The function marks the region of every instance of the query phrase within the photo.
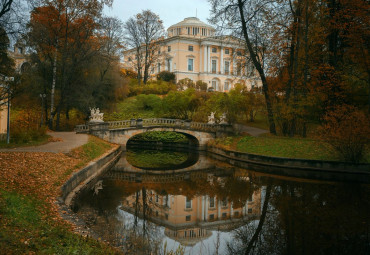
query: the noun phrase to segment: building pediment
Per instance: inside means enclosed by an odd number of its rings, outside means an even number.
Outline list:
[[[196,58],[196,56],[192,54],[188,55],[186,55],[186,57],[191,58]]]

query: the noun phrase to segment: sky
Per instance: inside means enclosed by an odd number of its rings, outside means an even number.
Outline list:
[[[157,14],[162,19],[165,29],[169,28],[168,27],[181,21],[187,17],[195,17],[197,12],[197,17],[202,21],[208,23],[206,19],[210,17],[209,16],[210,5],[207,0],[114,0],[112,8],[106,8],[105,11],[106,15],[111,16],[117,17],[124,22],[128,20],[128,18],[132,17],[143,10],[147,10],[148,9]]]

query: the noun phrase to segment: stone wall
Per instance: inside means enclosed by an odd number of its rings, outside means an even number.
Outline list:
[[[67,206],[70,205],[73,198],[83,187],[103,173],[108,170],[118,161],[120,157],[122,152],[120,146],[115,146],[115,148],[106,153],[99,158],[90,162],[87,166],[72,175],[72,177],[62,186],[61,191],[61,197]]]

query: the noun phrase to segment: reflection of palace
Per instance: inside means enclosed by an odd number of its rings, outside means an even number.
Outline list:
[[[211,236],[211,230],[215,230],[228,231],[234,229],[239,226],[244,225],[246,220],[258,218],[261,212],[261,194],[260,190],[256,190],[250,198],[240,207],[234,207],[232,203],[227,198],[223,198],[204,196],[198,196],[191,198],[181,195],[161,195],[157,194],[152,190],[146,190],[147,200],[147,205],[150,211],[149,220],[166,227],[165,234],[169,237],[179,242],[183,245],[190,246],[194,245],[198,242]],[[139,208],[142,210],[142,190],[141,191],[126,198],[123,202],[121,209],[134,213],[135,203],[139,201]],[[138,213],[142,217],[142,211]]]

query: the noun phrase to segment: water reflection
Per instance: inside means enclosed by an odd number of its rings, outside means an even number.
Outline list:
[[[168,250],[175,250],[181,245],[187,254],[369,254],[370,204],[370,185],[341,183],[329,183],[300,180],[292,180],[268,176],[238,168],[208,158],[199,154],[198,162],[183,169],[169,170],[145,170],[133,166],[123,157],[117,165],[101,177],[95,185],[81,193],[75,204],[75,209],[79,216],[85,220],[89,227],[104,239],[121,248],[128,254],[164,254],[164,246]]]

